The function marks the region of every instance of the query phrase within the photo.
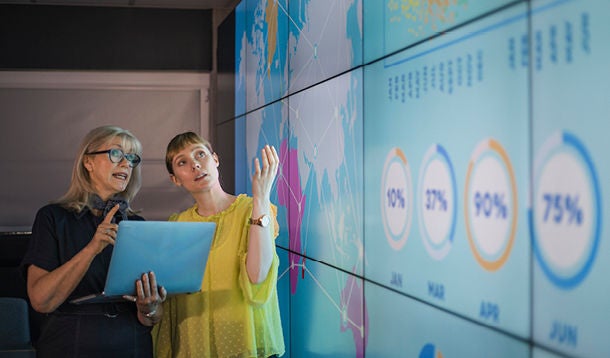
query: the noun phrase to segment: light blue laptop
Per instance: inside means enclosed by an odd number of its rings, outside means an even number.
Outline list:
[[[195,292],[200,291],[208,256],[215,233],[216,224],[209,222],[134,221],[120,221],[103,293],[89,295],[69,301],[75,304],[105,302],[117,300],[123,300],[122,295],[135,295],[135,283],[144,273],[154,271],[158,285],[164,287],[169,295]]]

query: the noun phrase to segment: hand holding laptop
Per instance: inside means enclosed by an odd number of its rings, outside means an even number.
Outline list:
[[[103,292],[76,298],[69,302],[77,304],[113,301],[127,299],[141,298],[146,303],[150,302],[156,288],[158,297],[176,294],[198,292],[201,287],[208,256],[217,226],[214,222],[187,222],[122,220],[119,224]],[[138,286],[133,284],[139,281],[142,287]],[[150,272],[154,272],[154,283],[152,276]]]
[[[142,277],[136,281],[136,290],[137,296],[129,295],[123,295],[123,298],[136,303],[138,312],[152,321],[156,323],[157,312],[167,297],[167,292],[165,288],[157,286],[156,278],[154,272],[150,272],[142,274]]]
[[[142,274],[141,278],[136,281],[136,296],[130,295],[123,295],[123,299],[136,303],[137,309],[139,313],[148,319],[154,324],[159,320],[156,314],[160,306],[165,300],[167,296],[167,291],[162,287],[158,287],[154,273],[152,272]],[[117,203],[107,214],[101,224],[97,228],[95,236],[99,236],[98,245],[100,251],[109,244],[115,244],[118,229],[118,225],[112,222],[115,215],[120,206]]]

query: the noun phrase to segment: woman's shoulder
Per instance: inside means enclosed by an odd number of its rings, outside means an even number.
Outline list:
[[[253,199],[252,197],[247,195],[248,194],[238,194],[233,203],[230,206],[225,212],[238,211],[247,210],[251,208],[252,207]]]
[[[234,210],[250,210],[252,209],[253,201],[253,197],[250,196],[246,194],[239,194],[234,202],[229,209]],[[277,207],[275,204],[271,203],[270,205],[272,210],[274,214],[277,212]]]
[[[38,230],[44,227],[50,227],[58,225],[58,223],[63,223],[74,220],[78,216],[74,210],[65,207],[58,203],[51,203],[43,206],[37,211],[33,225],[33,232],[35,227]]]
[[[252,197],[242,193],[237,195],[231,204],[224,210],[214,215],[203,217],[197,213],[197,204],[196,204],[181,212],[171,214],[168,221],[195,221],[203,219],[208,220],[212,220],[216,218],[231,216],[231,214],[243,212],[251,210],[253,199]]]
[[[187,209],[180,212],[175,212],[170,215],[168,219],[168,221],[193,221],[192,216],[193,218],[193,214],[196,209],[196,205],[193,205]]]
[[[38,211],[38,215],[57,216],[61,216],[65,215],[71,211],[73,210],[71,210],[58,203],[50,203],[41,207]]]
[[[247,205],[251,205],[253,200],[254,199],[250,196],[246,194],[242,193],[243,194],[238,194],[234,202],[234,205],[239,206]]]

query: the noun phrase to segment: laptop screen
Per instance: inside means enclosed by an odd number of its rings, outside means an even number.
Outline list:
[[[215,234],[216,224],[212,222],[135,221],[124,220],[120,222],[105,284],[104,292],[99,295],[92,295],[71,301],[73,303],[97,302],[119,298],[123,295],[135,295],[135,281],[140,279],[143,273],[154,272],[157,279],[157,284],[164,287],[169,295],[196,292],[200,290],[210,248]]]

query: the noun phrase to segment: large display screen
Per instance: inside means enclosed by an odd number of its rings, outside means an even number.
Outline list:
[[[610,343],[604,333],[610,326],[610,291],[607,275],[610,270],[610,235],[607,229],[610,210],[610,169],[608,132],[610,128],[610,45],[607,36],[610,32],[607,15],[610,10],[610,1],[536,1],[532,18],[532,104],[533,151],[532,200],[529,206],[532,248],[535,259],[533,275],[533,340],[567,353],[589,357],[610,356]]]
[[[425,1],[413,0],[364,0],[364,56],[366,62],[373,61],[405,48],[456,28],[463,24],[515,2],[510,0],[430,0]]]
[[[297,2],[293,1],[289,3],[290,27],[288,56],[289,60],[289,92],[293,93],[362,64],[363,39],[362,34],[362,19],[359,7],[360,2],[351,0],[335,0],[333,1],[305,1]]]
[[[610,270],[609,234],[604,221],[609,211],[610,161],[606,160],[610,147],[610,43],[609,2],[605,0],[535,0],[531,1],[413,0],[242,0],[236,10],[236,153],[237,161],[236,187],[251,193],[252,163],[266,143],[277,147],[281,162],[271,201],[277,206],[281,231],[276,243],[282,259],[280,306],[290,357],[610,357],[610,341],[604,337],[610,326],[610,285],[604,277]]]
[[[510,44],[513,36],[527,30],[527,6],[522,3],[365,67],[365,112],[364,116],[365,172],[365,236],[366,278],[494,326],[501,327],[522,337],[529,337],[530,258],[526,204],[529,173],[528,77],[527,64],[519,57],[512,64]]]

